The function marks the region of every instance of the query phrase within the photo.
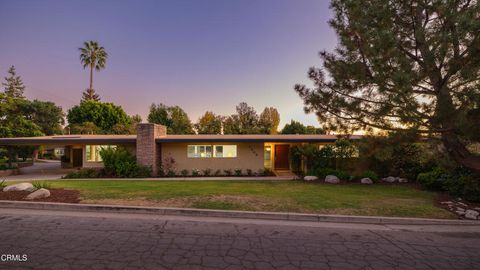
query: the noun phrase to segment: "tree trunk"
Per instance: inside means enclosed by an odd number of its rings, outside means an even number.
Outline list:
[[[90,99],[94,98],[92,97],[93,83],[93,71],[94,67],[92,64],[90,67],[90,87],[89,85],[90,93],[89,91]]]
[[[479,174],[480,174],[480,157],[474,155],[470,153],[463,143],[459,140],[458,136],[452,131],[442,133],[442,141],[450,157],[454,159],[457,163]]]

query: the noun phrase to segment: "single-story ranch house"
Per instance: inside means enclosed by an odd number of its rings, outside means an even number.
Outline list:
[[[35,137],[0,138],[0,146],[19,146],[23,145],[57,147],[65,147],[65,155],[61,162],[63,167],[83,168],[102,167],[103,165],[99,152],[102,147],[113,146],[122,146],[135,154],[138,163],[152,168],[153,174],[157,174],[162,162],[167,159],[174,158],[176,171],[197,169],[226,170],[233,170],[237,169],[257,171],[265,169],[269,169],[277,173],[290,171],[289,156],[289,148],[293,145],[308,143],[325,144],[334,143],[338,137],[334,135],[168,135],[165,126],[147,123],[137,125],[137,135],[66,135]],[[358,139],[360,136],[351,136],[350,139]]]

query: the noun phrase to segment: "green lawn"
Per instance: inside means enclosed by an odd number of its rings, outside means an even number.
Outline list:
[[[402,217],[453,218],[455,216],[444,210],[433,205],[435,193],[418,190],[408,186],[388,185],[331,185],[296,182],[291,181],[287,182],[219,181],[136,181],[122,180],[118,181],[104,180],[62,180],[58,181],[49,181],[54,188],[80,189],[83,203],[99,203],[122,204],[174,207],[186,207],[235,210],[272,211],[285,211],[311,213],[393,216]]]

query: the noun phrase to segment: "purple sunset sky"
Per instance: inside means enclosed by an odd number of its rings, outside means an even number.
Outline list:
[[[140,114],[145,122],[151,102],[182,106],[194,122],[208,109],[222,115],[233,114],[238,102],[245,101],[259,112],[266,106],[275,106],[281,114],[281,127],[292,119],[319,126],[315,115],[304,115],[302,102],[293,89],[295,83],[310,83],[306,76],[309,66],[320,65],[318,53],[322,49],[333,50],[337,38],[327,22],[332,16],[327,0],[200,0],[138,1],[48,1],[0,0],[0,27],[2,35],[0,43],[0,74],[3,80],[10,65],[14,65],[27,86],[26,93],[28,98],[54,101],[66,111],[80,101],[82,91],[88,86],[88,71],[83,69],[79,61],[78,47],[86,40],[97,40],[109,53],[107,68],[94,74],[94,87],[100,95],[102,100],[120,105],[130,114]]]

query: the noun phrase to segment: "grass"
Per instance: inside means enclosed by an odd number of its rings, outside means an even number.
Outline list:
[[[455,218],[452,214],[445,210],[434,206],[435,193],[418,190],[412,187],[403,185],[329,185],[298,182],[268,181],[259,182],[245,181],[141,181],[119,180],[60,180],[49,182],[52,188],[63,188],[80,190],[83,202],[94,203],[131,204],[218,209],[264,211],[286,211],[290,212],[385,216],[408,217],[441,218]]]

